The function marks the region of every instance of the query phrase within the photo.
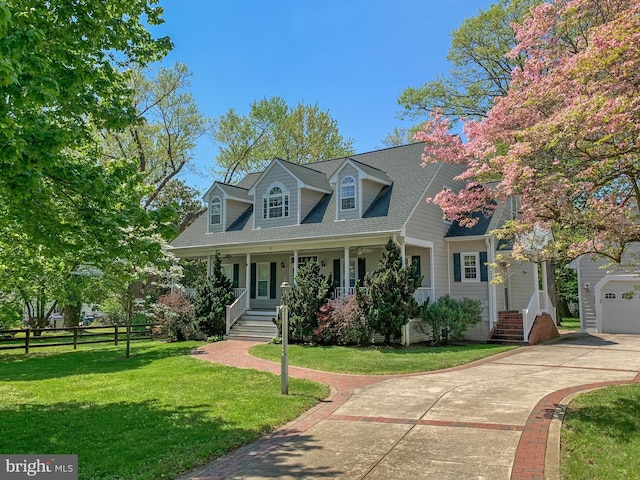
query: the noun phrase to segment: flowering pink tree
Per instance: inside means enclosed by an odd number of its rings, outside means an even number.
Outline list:
[[[635,0],[554,0],[535,7],[521,25],[513,25],[519,43],[509,55],[527,54],[524,66],[513,71],[508,93],[497,101],[485,121],[464,123],[465,143],[450,131],[447,119],[436,113],[415,138],[426,142],[423,164],[439,160],[465,164],[469,167],[459,178],[468,182],[468,188],[457,193],[442,191],[433,199],[450,219],[473,225],[471,213],[477,211],[491,212],[510,197],[517,196],[520,204],[519,218],[504,225],[501,234],[522,238],[535,229],[550,231],[554,238],[544,249],[549,256],[566,255],[573,257],[583,253],[599,253],[619,262],[626,245],[640,239],[640,4]],[[525,248],[516,242],[515,253],[526,256]]]

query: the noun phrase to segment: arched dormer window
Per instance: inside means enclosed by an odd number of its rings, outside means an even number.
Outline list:
[[[285,217],[289,217],[289,194],[284,188],[284,186],[278,183],[271,186],[268,191],[267,195],[263,199],[263,219],[268,219]]]
[[[221,224],[222,216],[222,203],[220,197],[216,196],[211,199],[210,206],[210,225],[217,225]]]
[[[341,202],[340,205],[341,210],[351,210],[356,208],[356,185],[354,177],[350,176],[346,176],[341,180],[340,197]]]

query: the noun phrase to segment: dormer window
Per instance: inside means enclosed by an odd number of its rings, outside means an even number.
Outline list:
[[[222,203],[220,197],[216,196],[211,199],[210,208],[210,225],[217,225],[221,224],[222,212]]]
[[[289,194],[285,191],[283,187],[279,185],[275,185],[270,188],[267,196],[264,197],[263,202],[263,218],[266,219],[289,217]]]
[[[341,210],[350,210],[355,209],[356,205],[355,198],[356,193],[355,180],[353,176],[347,176],[342,179],[341,183],[340,194],[341,206]]]

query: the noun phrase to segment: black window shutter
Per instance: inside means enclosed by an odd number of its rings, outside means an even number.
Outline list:
[[[256,284],[257,270],[256,263],[251,263],[250,268],[250,298],[255,299],[256,297]]]
[[[340,259],[334,259],[333,262],[333,282],[335,287],[340,287],[341,281],[341,276]]]
[[[232,283],[234,288],[238,288],[239,284],[239,266],[238,262],[233,264]]]
[[[358,279],[360,286],[364,285],[364,281],[366,270],[366,260],[363,256],[363,258],[358,258]]]
[[[461,269],[461,257],[460,253],[454,253],[453,256],[454,278],[454,282],[461,282],[462,280]]]
[[[275,262],[271,262],[270,265],[270,299],[275,299],[276,297],[276,287],[277,289],[276,280],[276,273],[277,263]]]
[[[484,252],[480,252],[479,254],[480,268],[480,277],[481,281],[488,281],[488,268],[486,264],[487,262],[487,253],[486,251]]]
[[[414,267],[416,271],[417,275],[422,275],[421,272],[421,257],[419,256],[412,256],[411,258],[412,264]]]

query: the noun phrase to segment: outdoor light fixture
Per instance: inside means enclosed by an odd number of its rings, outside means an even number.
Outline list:
[[[320,263],[321,268],[325,268],[326,266],[326,264],[324,260],[323,259]]]
[[[281,262],[281,268],[284,269],[285,269],[285,263],[283,262]],[[283,284],[285,283],[287,282],[283,282]],[[281,287],[282,289],[282,286]]]
[[[282,344],[281,367],[281,393],[288,396],[288,354],[287,350],[288,344],[288,311],[287,298],[290,287],[286,280],[281,283],[281,304],[279,308],[280,310],[282,321]]]

